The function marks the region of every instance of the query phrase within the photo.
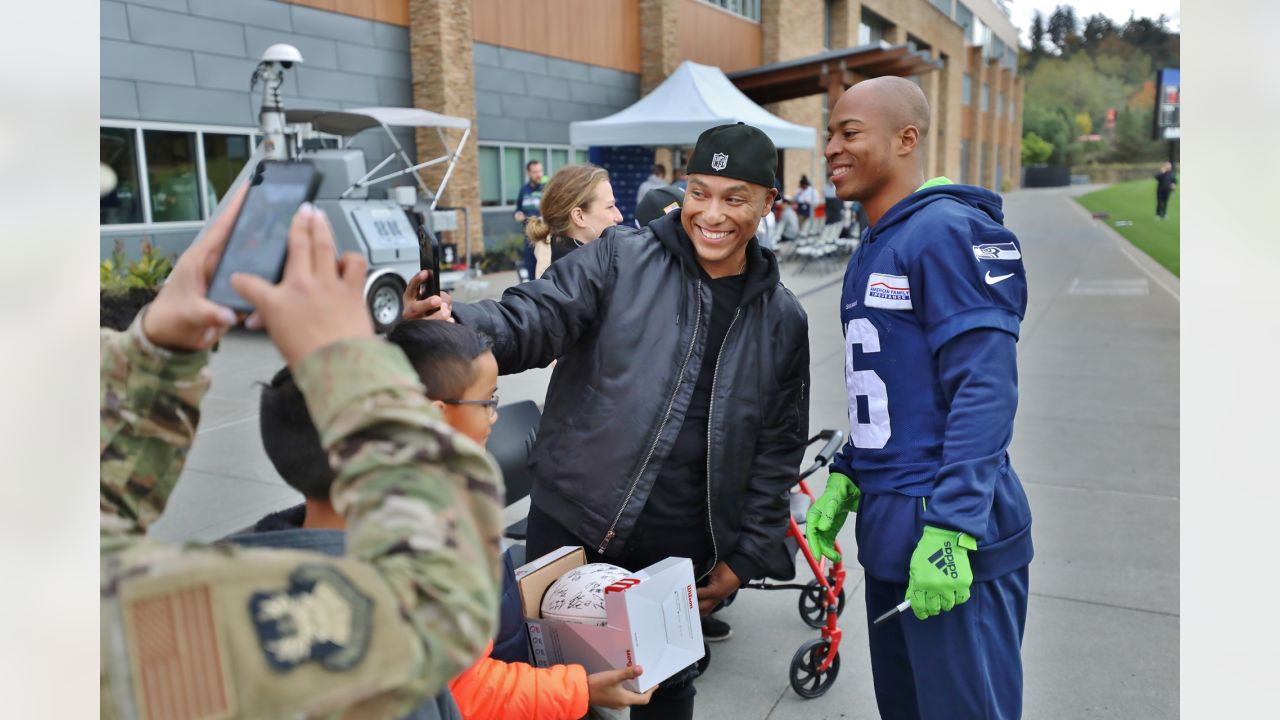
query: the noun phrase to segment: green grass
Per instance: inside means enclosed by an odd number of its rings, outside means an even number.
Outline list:
[[[1092,212],[1105,212],[1111,214],[1106,222],[1139,249],[1146,253],[1176,276],[1180,275],[1180,188],[1175,189],[1169,201],[1166,221],[1155,218],[1155,179],[1147,179],[1116,184],[1102,190],[1079,197],[1078,202]],[[1131,221],[1132,225],[1116,226],[1117,221]]]

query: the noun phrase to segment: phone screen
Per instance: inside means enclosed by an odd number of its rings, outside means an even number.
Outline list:
[[[252,312],[253,306],[230,287],[230,277],[237,272],[251,273],[274,283],[280,280],[287,249],[288,232],[294,216],[302,203],[313,199],[320,180],[319,173],[310,162],[262,161],[250,181],[251,185],[236,220],[210,285],[208,297],[216,303],[244,312]]]
[[[418,230],[420,250],[420,269],[430,271],[430,275],[418,288],[418,299],[424,299],[430,296],[440,294],[440,257],[441,253],[438,241],[424,226],[418,223]]]

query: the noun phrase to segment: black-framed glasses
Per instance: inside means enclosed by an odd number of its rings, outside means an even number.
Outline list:
[[[495,394],[491,399],[485,400],[453,400],[447,399],[439,401],[451,405],[470,405],[483,406],[487,411],[490,418],[495,418],[498,413],[499,399]]]

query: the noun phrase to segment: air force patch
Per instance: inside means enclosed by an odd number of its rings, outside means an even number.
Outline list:
[[[907,276],[895,276],[873,272],[869,277],[864,302],[865,307],[898,310],[911,310],[912,306],[909,282]]]
[[[362,593],[338,570],[323,565],[301,565],[291,574],[289,587],[281,591],[254,593],[250,598],[249,609],[261,649],[272,668],[282,674],[306,662],[314,660],[330,671],[347,671],[360,663],[369,647],[373,601]]]
[[[1022,257],[1018,248],[1014,243],[992,243],[972,246],[975,257],[979,260],[1018,260]]]
[[[717,171],[722,171],[727,167],[728,155],[724,153],[714,153],[711,162],[711,168]]]

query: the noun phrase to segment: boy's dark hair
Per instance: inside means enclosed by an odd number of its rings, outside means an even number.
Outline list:
[[[401,348],[426,387],[428,397],[433,400],[457,400],[475,380],[473,361],[493,347],[489,337],[470,328],[453,323],[423,319],[405,321],[398,324],[387,334],[386,339]]]
[[[328,500],[330,496],[330,487],[335,476],[301,392],[297,386],[289,368],[285,367],[276,373],[269,384],[264,385],[260,396],[259,413],[260,434],[266,453],[276,470],[288,484],[309,499]]]

